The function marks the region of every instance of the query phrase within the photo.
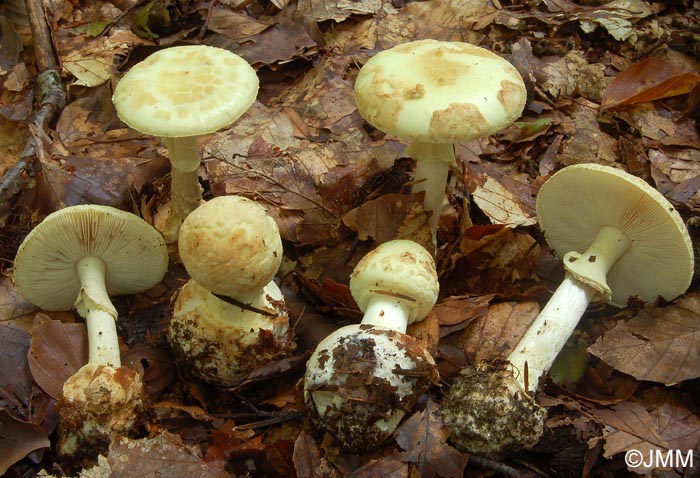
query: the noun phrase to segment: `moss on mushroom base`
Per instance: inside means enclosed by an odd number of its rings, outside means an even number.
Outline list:
[[[451,388],[443,408],[443,420],[451,429],[451,440],[459,449],[497,459],[517,454],[534,446],[542,437],[546,415],[546,410],[535,403],[534,399],[526,393],[514,376],[510,365],[506,360],[501,359],[481,363],[477,366],[464,369]]]
[[[273,359],[287,354],[294,348],[288,319],[281,292],[273,282],[269,283],[251,306],[261,310],[269,311],[272,315],[268,316],[249,310],[244,310],[217,297],[191,279],[179,291],[173,303],[173,312],[168,331],[168,339],[179,363],[194,375],[210,383],[224,387],[236,386],[245,380],[252,371]]]
[[[141,417],[146,397],[141,375],[126,367],[115,368],[110,366],[88,363],[66,381],[63,388],[63,399],[56,405],[60,416],[58,449],[61,454],[66,455],[94,453],[96,448],[100,449],[108,447],[112,435],[124,435],[133,429]]]
[[[405,414],[411,410],[421,395],[426,392],[432,383],[438,381],[437,369],[431,356],[414,338],[395,331],[370,325],[351,325],[342,328],[331,334],[320,343],[308,363],[304,381],[304,399],[314,425],[334,435],[347,448],[358,453],[373,449],[389,438]]]

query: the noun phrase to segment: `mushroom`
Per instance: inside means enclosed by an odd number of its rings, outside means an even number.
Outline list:
[[[177,241],[179,227],[186,216],[201,203],[202,195],[198,179],[199,159],[199,137],[231,125],[251,106],[257,95],[259,81],[255,71],[244,59],[225,49],[202,45],[188,45],[168,48],[158,51],[133,67],[119,81],[114,91],[113,102],[120,120],[141,133],[161,137],[168,151],[171,166],[171,200],[156,216],[156,226],[162,233],[168,243]]]
[[[564,168],[553,175],[540,189],[536,204],[538,221],[548,243],[555,252],[562,256],[566,274],[563,281],[510,355],[500,373],[513,383],[499,386],[519,391],[509,393],[515,410],[536,405],[528,393],[534,393],[542,376],[547,372],[577,325],[591,300],[600,298],[615,306],[625,307],[631,297],[648,303],[660,297],[668,301],[684,293],[690,284],[694,269],[694,258],[691,240],[680,215],[660,193],[642,180],[616,168],[594,164],[579,164]],[[493,426],[486,423],[474,426],[482,409],[469,410],[466,405],[473,393],[488,395],[485,391],[474,392],[478,383],[488,380],[472,372],[450,395],[447,416],[453,430],[452,439],[468,450],[499,456],[506,449],[518,449],[518,444],[492,438]],[[501,399],[501,416],[513,423],[515,428],[524,428],[505,408]],[[534,445],[537,440],[533,438],[525,447]],[[497,393],[493,392],[493,401],[499,400]],[[508,433],[502,432],[498,436],[509,437]],[[478,366],[483,370],[494,367]],[[483,432],[477,437],[476,428]]]
[[[525,105],[527,93],[522,78],[515,67],[499,56],[487,50],[468,43],[431,40],[420,40],[398,45],[376,54],[360,69],[355,84],[355,99],[359,113],[377,129],[411,142],[407,152],[416,160],[413,193],[424,192],[424,210],[433,212],[429,220],[434,243],[445,193],[445,186],[450,166],[455,165],[454,143],[468,141],[490,135],[508,126],[519,117]]]
[[[219,196],[198,206],[183,222],[178,243],[180,257],[191,278],[179,291],[173,303],[173,313],[168,329],[168,340],[178,360],[194,375],[210,383],[223,387],[233,387],[244,381],[254,369],[294,349],[283,295],[273,280],[282,260],[282,243],[277,225],[261,206],[249,199],[237,196]]]
[[[304,400],[313,424],[336,437],[346,448],[358,452],[373,450],[386,440],[431,384],[438,381],[438,373],[430,353],[414,338],[406,335],[407,324],[422,320],[430,311],[437,300],[439,287],[433,257],[421,246],[409,240],[394,240],[381,245],[360,260],[350,277],[350,291],[364,314],[361,324],[348,325],[337,330],[321,341],[308,361],[304,381]]]
[[[89,347],[88,362],[65,382],[59,409],[61,419],[59,449],[63,454],[74,454],[83,448],[109,441],[110,435],[127,433],[136,423],[143,405],[144,393],[141,378],[135,371],[121,366],[116,321],[118,314],[108,296],[139,293],[153,287],[162,280],[168,265],[167,249],[162,237],[153,227],[136,215],[107,206],[79,205],[65,208],[49,215],[26,236],[15,257],[14,276],[19,291],[26,300],[44,310],[54,311],[75,309],[86,321]]]

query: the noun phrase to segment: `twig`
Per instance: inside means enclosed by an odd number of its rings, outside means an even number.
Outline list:
[[[207,9],[207,12],[203,23],[197,36],[197,39],[200,43],[204,39],[211,17],[213,9],[216,3],[216,0],[210,0],[210,3]]]
[[[114,20],[110,21],[100,33],[97,37],[99,38],[107,35],[114,26],[119,23],[127,16],[133,11],[137,9],[142,7],[151,0],[142,0],[129,6],[122,11]]]
[[[43,2],[39,0],[26,0],[26,6],[35,47],[38,74],[36,81],[39,96],[40,106],[30,121],[37,131],[43,131],[47,125],[52,121],[58,111],[65,106],[66,98],[65,88],[61,82]],[[32,159],[35,153],[36,142],[32,136],[27,142],[17,162],[7,170],[0,181],[0,204],[8,201],[20,191],[22,186],[22,171],[32,172]]]
[[[505,463],[481,456],[480,455],[470,454],[469,457],[469,463],[483,469],[492,471],[500,475],[512,478],[516,478],[521,476],[520,472],[516,469],[510,466]]]
[[[237,307],[244,310],[250,311],[261,315],[269,317],[276,317],[277,313],[259,308],[255,307],[249,303],[245,303],[236,299],[222,294],[212,293],[216,297],[221,300]]]
[[[235,426],[234,427],[235,430],[244,430],[265,427],[278,424],[284,422],[294,420],[303,417],[305,413],[298,411],[291,411],[289,412],[282,412],[276,417],[246,424]]]

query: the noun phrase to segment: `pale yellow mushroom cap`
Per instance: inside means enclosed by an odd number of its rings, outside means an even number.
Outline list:
[[[520,116],[526,101],[526,89],[522,78],[515,67],[495,53],[468,43],[431,40],[421,40],[398,45],[376,54],[361,68],[355,83],[355,98],[359,113],[372,125],[382,131],[412,141],[439,143],[453,143],[466,141],[492,134],[508,126]]]
[[[132,128],[145,134],[163,137],[185,137],[211,133],[232,124],[253,104],[258,92],[258,78],[253,68],[241,57],[225,49],[201,45],[168,47],[153,54],[129,70],[118,83],[114,91],[113,100],[119,118]]]
[[[218,196],[204,203],[187,216],[180,229],[178,244],[180,257],[189,275],[199,284],[213,293],[242,300],[251,295],[258,294],[275,275],[281,263],[283,252],[278,226],[262,207],[253,201],[239,196]]]
[[[396,299],[409,307],[408,323],[419,321],[426,317],[437,301],[439,285],[433,257],[424,247],[410,240],[393,240],[382,244],[367,254],[358,262],[351,275],[349,285],[351,293],[361,310],[365,311],[372,296],[377,293],[385,295],[387,299]]]
[[[629,249],[616,261],[607,274],[607,283],[612,292],[610,304],[624,307],[631,296],[647,302],[656,300],[660,296],[669,301],[685,292],[690,284],[694,269],[694,254],[691,240],[681,217],[670,202],[659,192],[641,179],[616,168],[595,164],[579,164],[564,168],[553,175],[540,189],[536,204],[538,221],[548,243],[560,257],[572,251],[583,253],[593,242],[602,226],[611,226],[622,232],[631,242]]]

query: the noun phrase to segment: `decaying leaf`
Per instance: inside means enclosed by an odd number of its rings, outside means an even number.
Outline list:
[[[110,79],[112,66],[115,55],[126,52],[127,46],[139,41],[135,35],[127,31],[115,31],[112,35],[91,39],[83,37],[63,38],[59,45],[63,52],[62,66],[76,79],[73,83],[77,86],[95,87],[104,83]]]
[[[11,465],[20,460],[30,453],[38,449],[51,447],[46,430],[38,425],[19,421],[14,418],[0,407],[0,475],[4,475]]]
[[[167,476],[171,478],[190,478],[194,476],[205,478],[224,478],[230,476],[224,469],[224,461],[215,461],[205,462],[197,446],[188,446],[183,443],[181,438],[177,435],[165,431],[152,438],[136,439],[122,438],[111,444],[109,451],[108,460],[113,478],[156,478],[162,476]]]
[[[515,347],[539,313],[538,303],[529,301],[527,302],[502,302],[489,305],[485,314],[470,322],[462,334],[461,340],[465,351],[472,364],[497,356],[507,356]]]
[[[36,392],[27,361],[27,355],[31,338],[29,333],[15,327],[0,324],[0,361],[3,365],[0,369],[0,407],[18,419],[25,421],[32,421],[32,401]],[[37,423],[41,422],[40,418]]]
[[[251,36],[261,33],[274,24],[274,22],[257,19],[245,14],[233,11],[227,8],[214,7],[209,18],[208,28],[213,31],[224,35],[234,40],[243,40]]]
[[[66,379],[73,375],[81,367],[87,363],[87,333],[84,325],[75,323],[63,323],[57,320],[53,320],[43,314],[38,313],[35,318],[28,358],[29,367],[34,379],[43,390],[57,400],[63,397],[63,385]]]
[[[668,461],[665,465],[652,459],[658,452],[663,456],[669,451],[677,450],[685,455],[689,450],[694,450],[700,442],[700,419],[689,407],[688,401],[669,392],[658,389],[651,389],[643,397],[641,402],[624,402],[608,408],[594,409],[590,412],[606,425],[604,455],[610,457],[618,453],[634,450],[638,452],[637,458],[642,457],[644,462],[629,470],[639,473],[648,473],[653,470],[658,471],[676,466],[676,460]]]
[[[237,429],[232,420],[227,420],[223,425],[213,432],[210,438],[211,443],[207,450],[205,458],[207,462],[214,461],[223,461],[235,459],[247,453],[254,452],[263,452],[264,448],[260,435],[256,435],[255,431],[251,429]]]
[[[158,400],[161,393],[176,379],[177,371],[172,356],[160,347],[157,348],[149,344],[138,343],[122,354],[122,364],[134,370],[142,375],[144,386],[147,393],[152,401]]]
[[[533,225],[537,222],[534,205],[535,190],[529,183],[526,175],[520,174],[505,175],[483,172],[478,175],[478,185],[472,196],[474,201],[479,207],[491,220],[495,224],[500,224],[513,227]]]
[[[592,11],[584,12],[579,18],[583,31],[589,33],[595,30],[597,26],[602,26],[614,38],[619,41],[636,41],[638,32],[635,27],[637,20],[647,17],[653,13],[651,8],[648,4],[641,0],[613,0],[605,4],[599,9],[592,9]]]
[[[132,206],[133,192],[138,191],[137,184],[142,185],[151,181],[164,166],[162,158],[154,160],[134,158],[97,158],[72,156],[63,159],[60,163],[55,161],[43,163],[37,180],[39,199],[47,212],[68,206],[90,203],[102,204],[126,209]]]
[[[463,476],[468,457],[461,453],[446,442],[450,433],[449,428],[443,423],[436,403],[429,400],[425,410],[415,413],[399,426],[395,432],[396,441],[404,451],[396,453],[396,457],[404,461],[411,462],[419,471],[420,476],[428,478],[434,477],[453,478],[459,478]]]
[[[663,104],[659,105],[655,103],[641,103],[614,110],[614,115],[623,121],[644,138],[657,142],[661,145],[672,147],[687,146],[697,150],[700,146],[700,139],[698,138],[695,119],[686,116],[672,117],[672,110],[665,108]]]
[[[302,430],[299,434],[295,442],[294,447],[293,460],[298,478],[339,478],[340,474],[327,459],[323,457],[320,450],[312,436]]]
[[[617,76],[608,86],[602,99],[600,110],[604,111],[614,107],[647,102],[688,93],[700,82],[700,73],[681,70],[673,64],[659,58],[648,58],[640,62],[632,65]]]
[[[561,152],[556,157],[563,165],[569,165],[581,163],[597,163],[611,165],[617,161],[616,142],[614,138],[601,130],[598,120],[598,105],[580,98],[574,104],[573,110],[569,118],[562,125],[566,132],[570,132],[571,136],[562,142]]]
[[[685,206],[689,211],[700,211],[700,151],[689,148],[680,149],[676,148],[662,150],[651,149],[648,153],[651,164],[651,175],[658,190],[668,198],[671,202]]]
[[[357,232],[358,238],[362,240],[372,239],[379,243],[385,242],[394,239],[411,239],[423,245],[432,247],[428,222],[428,215],[411,195],[403,194],[385,194],[376,199],[368,200],[358,207],[353,209],[343,216],[343,223],[351,229]]]
[[[381,1],[377,0],[347,1],[349,0],[300,0],[298,4],[299,11],[305,16],[311,20],[319,22],[329,20],[333,20],[339,22],[354,14],[369,14],[376,13],[381,6]]]
[[[273,18],[275,24],[258,34],[246,38],[246,42],[233,51],[253,65],[266,65],[273,66],[279,63],[283,63],[313,55],[318,43],[310,35],[304,25],[289,18],[292,14],[291,10],[285,9]]]
[[[392,457],[388,456],[380,459],[374,459],[352,471],[346,478],[409,478],[409,468],[408,464]]]
[[[37,308],[25,300],[19,293],[12,281],[9,277],[3,277],[0,281],[0,324],[6,324],[21,317],[27,316]]]
[[[700,348],[700,294],[693,293],[666,307],[647,306],[629,321],[619,323],[595,342],[588,350],[617,369],[638,379],[659,382],[669,385],[700,376],[700,356],[696,353]]]
[[[498,291],[506,291],[518,281],[530,277],[533,272],[539,252],[539,247],[533,238],[522,231],[498,225],[492,226],[474,226],[466,230],[459,244],[459,253],[454,255],[454,262],[449,271],[445,273],[441,285],[441,293],[447,295],[478,294],[492,293]]]
[[[428,316],[421,320],[408,325],[407,334],[417,339],[418,342],[434,356],[436,353],[440,335],[440,328],[437,314],[431,311]]]
[[[473,321],[486,314],[490,303],[494,298],[495,294],[488,294],[479,296],[453,296],[439,301],[436,305],[433,310],[437,316],[440,327],[440,335],[443,337],[455,331],[462,330],[467,327]]]

